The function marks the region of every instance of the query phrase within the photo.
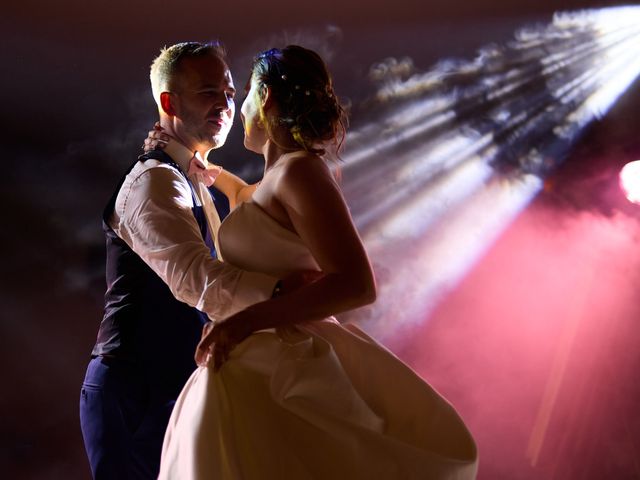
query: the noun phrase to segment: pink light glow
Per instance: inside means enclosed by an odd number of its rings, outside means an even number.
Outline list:
[[[619,212],[609,217],[587,212],[564,211],[546,208],[544,202],[533,203],[514,221],[463,280],[428,316],[428,321],[403,327],[386,343],[453,403],[466,421],[480,446],[481,464],[478,480],[540,478],[558,480],[582,478],[625,478],[621,473],[636,461],[640,422],[627,420],[636,412],[639,388],[634,378],[638,352],[634,345],[640,333],[637,322],[640,306],[635,299],[640,279],[640,251],[638,245],[640,222]],[[584,452],[597,452],[611,460],[596,466],[572,459],[585,457]]]
[[[620,172],[620,185],[629,201],[636,204],[640,204],[640,160],[636,160],[625,165]]]

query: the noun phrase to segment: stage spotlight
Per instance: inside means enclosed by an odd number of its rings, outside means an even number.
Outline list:
[[[635,204],[640,204],[640,160],[636,160],[625,165],[621,170],[619,176],[620,185],[626,196],[629,201]]]

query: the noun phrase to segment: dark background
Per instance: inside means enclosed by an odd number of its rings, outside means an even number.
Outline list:
[[[338,93],[357,105],[374,91],[367,74],[372,65],[388,57],[411,57],[418,70],[425,70],[442,58],[472,58],[481,46],[510,39],[517,27],[550,20],[554,11],[613,5],[621,2],[479,0],[474,2],[425,0],[292,2],[280,1],[87,2],[67,0],[47,3],[25,1],[3,6],[0,24],[3,174],[0,178],[3,212],[0,311],[0,361],[4,368],[0,397],[0,470],[4,478],[64,479],[89,477],[76,414],[79,389],[101,315],[104,278],[100,213],[122,171],[134,158],[156,114],[148,83],[148,66],[161,46],[187,40],[222,39],[227,46],[237,88],[243,87],[251,57],[260,50],[297,42],[319,50],[329,61]],[[636,115],[640,107],[640,85],[636,82],[604,119],[592,123],[563,166],[547,181],[545,190],[502,236],[466,278],[415,331],[388,335],[385,342],[451,400],[464,416],[480,445],[480,479],[640,479],[640,423],[637,372],[640,268],[638,210],[625,203],[615,184],[618,167],[640,157]],[[259,172],[260,160],[242,150],[240,121],[216,161],[242,173]],[[542,424],[547,425],[537,458],[532,460],[531,445]]]

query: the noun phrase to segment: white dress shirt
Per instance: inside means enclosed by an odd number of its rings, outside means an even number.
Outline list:
[[[222,319],[257,302],[270,298],[278,279],[260,273],[243,271],[213,258],[204,240],[192,210],[194,206],[190,187],[184,177],[172,167],[160,161],[150,159],[143,162],[138,162],[127,176],[118,194],[110,224],[116,234],[157,273],[169,287],[175,298],[206,313],[212,321]],[[195,188],[197,199],[203,207],[211,234],[219,254],[217,235],[220,220],[208,190],[197,174],[189,177]],[[164,150],[184,172],[188,172],[190,162],[195,154],[176,141],[171,141]]]

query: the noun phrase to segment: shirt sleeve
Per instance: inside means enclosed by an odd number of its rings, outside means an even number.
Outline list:
[[[206,313],[213,320],[222,319],[253,304],[270,298],[278,279],[261,273],[244,271],[211,257],[210,251],[204,242],[197,222],[193,214],[191,191],[186,181],[173,169],[164,167],[153,167],[144,171],[120,190],[112,223],[114,230],[151,268],[169,287],[175,298]]]

